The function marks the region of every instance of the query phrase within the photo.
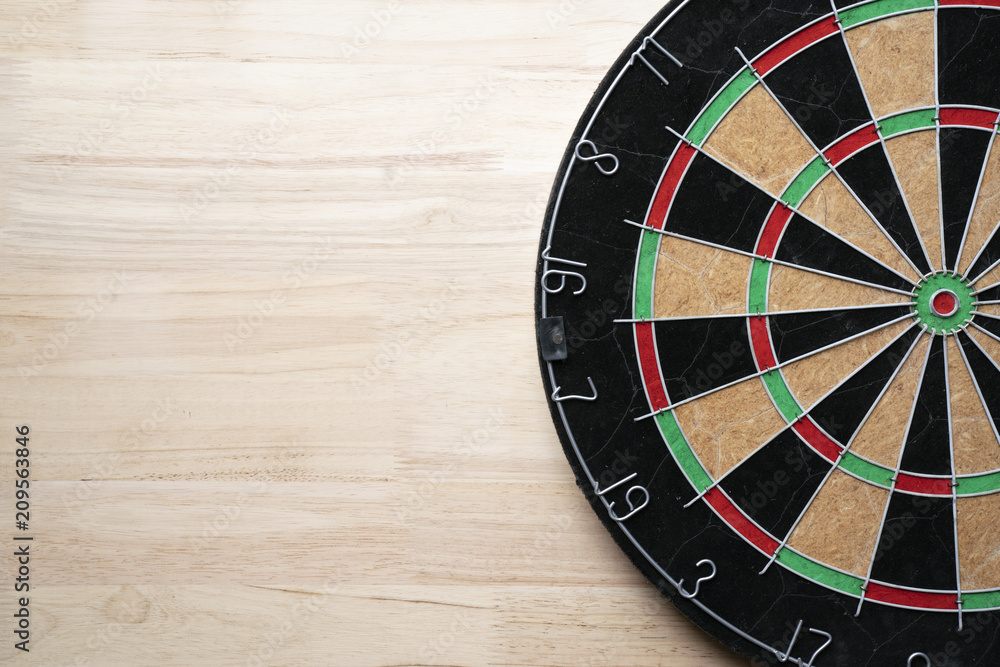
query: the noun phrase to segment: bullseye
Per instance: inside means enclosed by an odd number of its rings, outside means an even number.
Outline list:
[[[918,322],[926,326],[931,333],[953,334],[967,324],[974,313],[975,296],[972,287],[963,279],[951,273],[939,272],[924,278],[913,294],[913,302],[914,314]]]
[[[940,290],[933,295],[931,301],[931,308],[933,313],[940,317],[949,317],[955,314],[959,307],[959,300],[956,294],[949,290]]]

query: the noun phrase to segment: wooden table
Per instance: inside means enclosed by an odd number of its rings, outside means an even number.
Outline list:
[[[0,346],[3,356],[0,413],[3,536],[0,657],[13,663],[56,665],[744,665],[679,616],[630,566],[578,492],[550,421],[539,378],[533,330],[534,261],[545,201],[572,128],[609,65],[660,4],[654,0],[315,1],[237,0],[4,0],[0,2]],[[15,426],[30,425],[30,520],[27,532],[15,529]],[[30,535],[30,595],[12,591],[17,571],[13,537]],[[14,649],[17,596],[30,597],[30,654]]]

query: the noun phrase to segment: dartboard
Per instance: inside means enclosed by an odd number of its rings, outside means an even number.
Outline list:
[[[669,3],[630,45],[600,87],[575,131],[553,191],[540,244],[536,289],[538,350],[552,417],[577,479],[598,515],[634,564],[690,619],[734,649],[764,664],[914,666],[1000,664],[1000,146],[995,146],[1000,110],[1000,1],[924,0],[702,0]]]

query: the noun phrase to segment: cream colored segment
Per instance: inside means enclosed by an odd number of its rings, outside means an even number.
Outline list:
[[[799,207],[799,211],[809,218],[900,273],[913,279],[920,278],[900,252],[869,216],[836,176],[830,174],[823,179]]]
[[[899,304],[908,302],[908,297],[899,294],[838,279],[782,265],[773,265],[768,292],[768,312],[809,309],[836,308],[882,304]]]
[[[976,307],[976,311],[980,313],[997,316],[1000,316],[1000,304],[982,304],[977,306]]]
[[[862,577],[866,576],[879,534],[881,518],[888,499],[888,490],[872,484],[858,480],[839,470],[834,470],[790,536],[788,546],[815,560]]]
[[[723,314],[742,313],[746,311],[747,284],[753,260],[747,257],[694,242],[663,235],[657,260],[656,277],[654,288],[654,317],[705,317]]]
[[[959,265],[960,269],[963,273],[967,270],[981,249],[989,240],[1000,222],[1000,147],[994,145],[987,160],[982,182],[968,230]]]
[[[932,269],[941,268],[941,240],[936,131],[928,130],[900,136],[886,140],[886,149],[899,179],[900,186],[912,213],[914,223],[926,249]]]
[[[1000,365],[1000,342],[988,335],[973,327],[969,327],[967,330],[972,338],[976,341],[985,352],[996,364]]]
[[[956,474],[963,475],[980,473],[1000,469],[1000,446],[993,431],[992,424],[984,408],[970,373],[954,336],[948,336],[946,340],[953,448]]]
[[[711,135],[704,148],[708,152],[731,166],[744,177],[776,196],[781,193],[800,169],[817,155],[802,135],[777,104],[763,88],[756,86],[728,113]]]
[[[985,273],[980,279],[975,282],[973,286],[977,289],[981,290],[995,285],[1000,283],[1000,264],[998,264]],[[969,278],[972,279],[976,277],[970,275]]]
[[[895,470],[919,384],[922,369],[931,337],[926,334],[918,341],[896,376],[857,435],[851,447],[853,453]]]
[[[675,415],[692,447],[711,476],[717,479],[750,455],[756,448],[784,428],[786,423],[774,407],[761,380],[755,377],[729,388],[719,391],[676,408]]]
[[[782,369],[787,385],[802,407],[808,410],[821,398],[877,353],[882,348],[913,324],[909,319],[873,332],[786,366]]]
[[[957,530],[960,576],[963,589],[987,589],[1000,587],[1000,533],[997,529],[997,495],[962,497],[957,498]]]
[[[860,78],[876,118],[918,107],[935,105],[934,12],[920,12],[886,19],[846,31],[848,44],[855,61]]]

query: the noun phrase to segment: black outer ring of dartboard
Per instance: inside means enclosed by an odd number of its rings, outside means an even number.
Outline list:
[[[550,413],[565,454],[575,476],[577,485],[584,494],[591,507],[619,548],[628,558],[634,567],[668,599],[672,605],[701,630],[739,654],[752,659],[761,655],[762,649],[737,634],[707,614],[698,606],[680,595],[636,548],[608,513],[590,485],[589,481],[564,429],[557,405],[550,397],[555,389],[550,382],[547,363],[542,356],[541,349],[536,346],[536,351]],[[609,69],[581,116],[573,132],[568,151],[564,156],[551,190],[545,213],[545,221],[541,232],[536,263],[535,298],[535,314],[536,342],[539,336],[542,313],[542,290],[540,286],[545,262],[541,256],[546,247],[558,197],[573,159],[573,148],[581,139],[600,102],[612,87],[617,75],[627,64],[632,55],[641,45],[646,35],[650,34],[666,19],[669,14],[683,4],[683,0],[672,0],[646,24]]]
[[[538,347],[538,359],[550,412],[566,456],[576,478],[577,484],[616,543],[634,565],[677,609],[702,630],[734,651],[749,658],[775,660],[773,653],[739,634],[722,622],[718,621],[692,600],[684,599],[630,540],[621,527],[609,515],[602,500],[596,496],[583,465],[579,460],[564,426],[558,406],[551,398],[554,387],[550,381],[548,365]],[[541,256],[547,246],[557,200],[566,183],[567,173],[573,161],[574,151],[616,79],[642,44],[646,36],[654,33],[670,14],[685,4],[683,0],[671,0],[637,35],[610,68],[582,114],[573,134],[553,185],[545,215],[536,262],[535,291],[536,343],[541,323],[543,290],[540,286],[545,263]],[[962,655],[945,657],[947,665],[983,664],[979,661],[993,653],[1000,631],[981,633],[994,636],[992,640],[981,635],[974,645],[962,646],[969,651]],[[901,627],[891,622],[902,617],[891,608],[868,604],[866,613],[874,614],[883,631],[887,627]],[[850,651],[838,652],[837,641],[819,660],[821,664],[849,665],[848,661],[862,656]],[[740,629],[767,646],[784,650],[789,637],[763,636],[744,627]],[[688,589],[698,575],[692,569]],[[927,650],[922,646],[913,646],[913,652]],[[834,607],[826,606],[823,613],[833,613]],[[996,623],[999,618],[994,611],[990,623]],[[633,267],[622,267],[629,277]],[[752,557],[761,557],[748,546]],[[634,285],[629,285],[630,302]],[[814,645],[803,657],[807,660]],[[692,489],[686,488],[683,493],[694,493]],[[914,619],[914,625],[926,625]],[[742,592],[736,589],[732,593],[737,596]],[[677,572],[668,572],[677,579]],[[805,651],[799,647],[795,654]],[[675,465],[671,457],[668,465]]]

